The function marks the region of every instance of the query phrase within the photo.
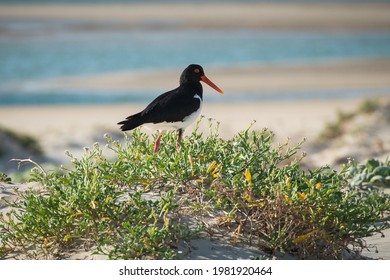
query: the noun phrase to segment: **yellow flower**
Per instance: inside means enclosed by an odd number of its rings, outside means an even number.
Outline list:
[[[164,223],[167,227],[169,224],[169,218],[168,220],[167,216],[169,212],[169,204],[167,204],[169,203],[165,204],[160,213],[160,217],[163,216]],[[156,220],[156,217],[155,218]]]
[[[252,199],[252,197],[249,191],[247,191],[244,193],[244,197],[247,201],[248,202],[250,203]]]
[[[299,236],[292,240],[293,243],[298,244],[308,239],[309,237],[317,232],[317,230],[314,230],[310,232],[303,235]]]
[[[284,200],[285,198],[286,203],[291,204],[292,203],[292,199],[290,198],[286,195],[284,195]]]
[[[251,174],[249,168],[247,168],[245,172],[245,176],[249,186],[252,186],[253,185],[251,179]]]
[[[322,186],[322,183],[320,182],[316,184],[315,188],[319,190]]]
[[[218,164],[217,166],[212,173],[212,174],[216,174],[222,167],[222,163]]]
[[[292,178],[290,177],[289,176],[286,180],[285,184],[289,187],[291,186],[291,184]]]
[[[256,201],[255,201],[247,206],[251,208],[252,207],[263,207],[264,205],[264,203],[258,200]]]
[[[167,215],[169,211],[168,206],[164,213],[163,218],[165,225],[168,226],[169,224],[169,218],[168,220]]]
[[[216,161],[213,161],[208,168],[206,172],[206,173],[210,173],[213,168],[214,168],[217,163]]]
[[[299,195],[302,200],[305,200],[306,199],[308,195],[306,193],[298,192]]]
[[[190,165],[192,173],[192,176],[194,176],[193,163],[193,161],[191,156],[189,153],[188,158]]]

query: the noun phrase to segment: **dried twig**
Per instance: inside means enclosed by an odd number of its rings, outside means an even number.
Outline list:
[[[18,167],[19,169],[22,165],[31,163],[32,164],[36,166],[46,175],[47,175],[47,171],[45,171],[45,169],[38,163],[32,160],[30,159],[32,158],[27,158],[29,159],[12,159],[9,161],[17,161],[18,163]]]

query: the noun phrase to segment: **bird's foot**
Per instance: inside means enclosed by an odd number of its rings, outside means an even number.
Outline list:
[[[160,144],[159,146],[159,144],[155,143],[154,149],[154,153],[157,153],[159,149]]]

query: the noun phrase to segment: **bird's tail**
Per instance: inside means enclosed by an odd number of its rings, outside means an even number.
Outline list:
[[[143,124],[140,117],[141,114],[139,113],[134,115],[133,115],[126,118],[126,120],[120,122],[117,124],[121,125],[120,129],[123,131],[126,131],[131,130]]]

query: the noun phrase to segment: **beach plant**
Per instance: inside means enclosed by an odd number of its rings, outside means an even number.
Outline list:
[[[11,183],[12,179],[6,174],[2,172],[0,172],[0,182],[9,183]]]
[[[351,177],[351,185],[359,188],[363,188],[371,190],[377,187],[390,187],[390,160],[388,159],[382,162],[378,160],[374,159],[370,159],[363,163],[359,163],[353,162],[349,168],[348,172]]]
[[[389,103],[382,104],[376,99],[370,99],[370,98],[362,101],[356,109],[352,111],[348,112],[342,110],[338,110],[336,115],[336,119],[332,121],[326,123],[324,127],[317,138],[317,142],[320,144],[325,143],[329,143],[329,141],[336,139],[344,134],[349,124],[353,123],[356,118],[363,115],[369,115],[378,112],[385,118],[388,111]]]
[[[31,180],[40,183],[42,187],[24,192],[15,191],[19,199],[9,203],[13,210],[0,218],[0,238],[3,250],[20,254],[25,257],[32,258],[63,258],[64,254],[80,246],[87,248],[93,247],[99,252],[106,252],[110,258],[132,259],[151,258],[173,258],[173,253],[170,246],[176,241],[178,232],[167,217],[168,213],[176,207],[172,195],[168,193],[161,195],[160,199],[155,201],[142,198],[142,193],[133,186],[129,192],[127,181],[118,163],[110,163],[102,155],[102,149],[96,143],[92,149],[86,149],[84,156],[80,159],[76,159],[69,153],[72,163],[72,169],[63,168],[57,172],[48,173],[36,168],[32,171]]]
[[[363,114],[369,114],[374,112],[380,109],[381,105],[378,99],[367,99],[363,101],[362,101],[358,108],[357,108],[356,112],[359,112]]]
[[[193,238],[200,235],[216,235],[234,244],[239,242],[251,244],[271,255],[278,253],[305,259],[343,259],[346,253],[357,255],[368,245],[363,242],[364,237],[380,232],[389,227],[387,216],[390,209],[390,198],[377,188],[368,191],[353,183],[357,175],[365,170],[355,169],[359,163],[349,162],[339,171],[332,170],[328,165],[310,171],[300,167],[305,154],[300,152],[303,142],[293,145],[287,141],[281,144],[275,143],[273,133],[265,129],[257,131],[250,127],[238,133],[230,139],[224,141],[218,134],[218,125],[209,120],[209,134],[202,134],[197,128],[182,141],[180,148],[176,148],[176,133],[168,133],[164,136],[158,153],[153,153],[153,142],[157,135],[150,137],[139,129],[125,135],[125,140],[120,142],[106,135],[107,146],[103,149],[97,144],[85,149],[84,155],[79,159],[69,154],[71,166],[48,172],[36,167],[31,175],[31,180],[39,183],[41,187],[22,192],[15,190],[18,200],[9,203],[13,210],[0,218],[0,251],[3,257],[22,256],[32,258],[63,258],[77,248],[91,249],[112,259],[169,259],[178,258],[180,240]],[[104,153],[109,148],[117,157],[113,160],[108,160]]]
[[[21,133],[16,132],[10,129],[2,127],[0,127],[0,135],[7,138],[16,143],[33,154],[34,155],[43,155],[43,150],[38,140],[32,136],[27,134]],[[5,155],[6,151],[2,151],[0,146],[0,158],[4,153]]]

